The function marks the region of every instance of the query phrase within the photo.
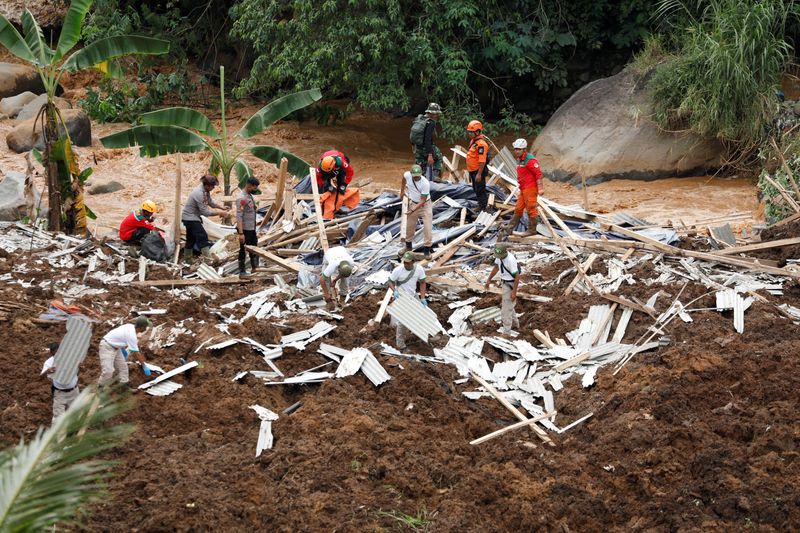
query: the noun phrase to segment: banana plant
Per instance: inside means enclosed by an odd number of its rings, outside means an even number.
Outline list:
[[[322,98],[320,89],[311,89],[289,94],[268,104],[252,115],[232,137],[228,134],[226,118],[224,67],[220,66],[220,103],[221,125],[220,132],[215,128],[211,120],[201,112],[184,107],[172,107],[143,114],[139,118],[140,124],[123,131],[99,139],[106,148],[122,148],[139,146],[141,155],[151,157],[176,153],[208,152],[211,157],[209,172],[215,175],[222,174],[225,195],[231,195],[231,174],[235,172],[239,188],[243,188],[245,180],[254,174],[242,156],[247,152],[264,161],[278,165],[284,156],[288,161],[288,171],[300,177],[308,172],[309,165],[298,156],[273,146],[243,144],[240,139],[248,139],[294,111],[305,107]]]
[[[120,444],[134,430],[133,426],[109,423],[111,418],[129,409],[131,401],[115,401],[108,392],[100,390],[97,395],[88,387],[73,402],[64,414],[58,418],[50,428],[40,428],[36,435],[27,442],[22,441],[14,447],[0,451],[0,532],[45,531],[55,524],[76,526],[80,529],[79,509],[90,503],[99,501],[105,493],[105,482],[110,478],[110,468],[114,463],[92,457]]]
[[[41,28],[29,10],[25,9],[21,18],[23,34],[18,31],[5,16],[0,15],[0,44],[16,56],[34,67],[40,76],[48,98],[36,119],[36,125],[40,124],[44,133],[44,146],[43,161],[47,177],[49,208],[49,229],[53,231],[85,232],[86,213],[83,202],[83,182],[78,178],[81,173],[59,172],[59,160],[55,157],[54,150],[59,149],[66,168],[75,168],[70,139],[64,121],[54,103],[55,94],[63,74],[94,67],[106,72],[119,73],[111,61],[120,57],[130,55],[157,55],[166,53],[169,48],[169,41],[134,35],[116,36],[98,40],[72,53],[79,41],[84,20],[94,0],[73,0],[66,14],[56,47],[52,49],[47,45]],[[56,145],[61,137],[68,148],[61,149]]]

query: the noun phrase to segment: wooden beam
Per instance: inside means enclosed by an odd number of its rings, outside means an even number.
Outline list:
[[[468,230],[464,233],[446,245],[441,247],[431,256],[431,261],[435,260],[443,255],[447,252],[454,247],[457,247],[460,243],[465,241],[473,235],[477,230],[474,226]],[[436,266],[442,266],[437,264]]]
[[[788,238],[773,241],[769,241],[747,245],[729,248],[717,251],[711,253],[715,255],[729,255],[767,249],[778,247],[795,245],[800,244],[800,238]]]
[[[475,439],[470,442],[471,445],[477,445],[514,430],[528,426],[542,420],[555,416],[558,412],[552,411],[511,425],[495,431],[482,437]]]
[[[382,300],[377,313],[374,319],[374,323],[377,324],[381,322],[384,315],[387,309],[393,295],[393,290],[388,288]]]
[[[287,270],[298,273],[303,269],[299,266],[280,257],[266,250],[250,245],[244,246],[247,250],[260,256],[275,264],[279,265]]]
[[[275,198],[273,202],[259,226],[259,230],[264,225],[267,220],[272,218],[283,206],[283,201],[288,165],[288,160],[284,156],[280,161],[278,181],[275,192]]]
[[[588,272],[597,257],[596,253],[591,253],[588,258],[582,265],[584,272]],[[578,272],[568,287],[564,290],[564,295],[570,294],[581,278],[581,274]]]
[[[555,343],[544,333],[537,329],[534,329],[533,332],[534,337],[542,343],[546,347],[549,349],[554,347]]]
[[[546,215],[553,219],[560,228],[566,233],[569,238],[578,239],[578,236],[563,222],[559,216],[542,201],[542,197],[537,197],[537,203],[545,213]],[[547,217],[541,217],[543,219]],[[554,231],[552,235],[555,235]]]
[[[182,158],[180,153],[176,153],[176,182],[175,186],[173,232],[173,238],[175,245],[175,253],[173,263],[177,264],[180,251],[181,231],[181,196],[182,174]]]
[[[764,173],[762,177],[775,188],[786,201],[789,205],[796,213],[800,213],[800,207],[795,200],[791,198],[791,197],[786,190],[766,173]]]
[[[438,277],[426,277],[426,283],[449,287],[471,290],[480,293],[488,292],[492,294],[502,294],[502,289],[497,287],[489,287],[487,292],[485,285],[478,283],[473,283],[454,280]],[[518,290],[517,297],[523,299],[543,303],[552,301],[552,298],[547,297],[524,292]]]
[[[525,422],[529,422],[529,419],[520,411],[515,407],[501,394],[493,387],[479,376],[473,372],[471,372],[471,376],[483,386],[485,390],[491,394],[494,397],[519,420]],[[535,425],[528,426],[537,434],[541,440],[550,446],[555,446],[555,444],[543,429]]]
[[[319,234],[319,238],[323,251],[326,252],[329,248],[327,237],[325,229],[316,176],[316,169],[309,167],[310,178],[312,186],[313,196],[315,208],[315,213]]]
[[[130,284],[134,286],[145,287],[181,286],[204,285],[217,285],[240,284],[248,283],[252,280],[247,279],[231,278],[224,278],[219,280],[193,279],[161,280],[149,280],[141,282],[133,282]]]
[[[781,160],[782,166],[788,177],[795,193],[796,197],[800,200],[800,190],[794,178],[793,173],[788,165],[786,161],[783,153],[778,147],[776,142],[774,138],[772,138],[771,141],[773,147]]]

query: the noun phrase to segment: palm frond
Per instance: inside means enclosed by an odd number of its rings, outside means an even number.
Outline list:
[[[130,402],[114,402],[105,391],[97,395],[90,389],[85,389],[65,412],[49,429],[41,428],[30,442],[21,441],[17,446],[0,452],[0,531],[34,531],[43,530],[54,523],[77,524],[79,507],[97,500],[103,493],[105,480],[109,479],[112,462],[89,458],[119,444],[134,428],[128,425],[107,425],[101,428],[96,427],[130,407]],[[83,428],[91,428],[81,435]]]

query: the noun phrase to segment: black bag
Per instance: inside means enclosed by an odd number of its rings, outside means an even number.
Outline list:
[[[167,255],[166,244],[159,232],[155,231],[150,231],[141,241],[141,246],[140,255],[157,262],[164,262],[168,259]]]

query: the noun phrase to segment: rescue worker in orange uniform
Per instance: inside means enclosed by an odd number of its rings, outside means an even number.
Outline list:
[[[133,211],[121,222],[119,230],[120,239],[130,244],[138,244],[150,231],[157,231],[157,229],[153,224],[153,218],[157,209],[155,202],[148,200],[143,202],[141,209]]]
[[[467,127],[467,133],[470,139],[469,145],[466,158],[466,165],[472,185],[474,191],[477,198],[479,209],[484,212],[487,208],[488,200],[488,194],[486,190],[486,179],[488,175],[488,163],[489,147],[485,138],[482,133],[482,123],[477,120],[471,120]]]
[[[354,171],[348,157],[342,152],[335,150],[329,150],[324,153],[318,164],[315,176],[319,190],[324,219],[332,219],[336,213],[344,207],[351,209],[355,208],[360,202],[360,192],[358,188],[347,188],[354,176]]]
[[[520,137],[512,144],[517,161],[517,177],[519,189],[514,214],[505,229],[506,233],[511,234],[521,219],[526,210],[529,218],[528,229],[528,234],[536,234],[537,206],[538,193],[542,192],[542,173],[538,161],[531,153],[527,152],[527,141]]]

